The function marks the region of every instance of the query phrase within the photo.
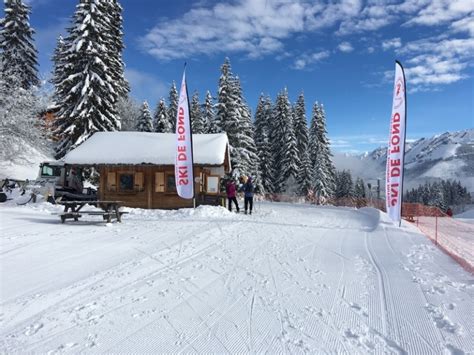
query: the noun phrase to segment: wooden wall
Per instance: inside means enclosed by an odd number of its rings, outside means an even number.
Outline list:
[[[157,191],[157,183],[155,173],[159,172],[164,173],[165,183],[168,176],[174,175],[174,165],[165,166],[137,165],[135,166],[99,166],[100,177],[99,198],[105,201],[121,201],[123,206],[138,208],[153,209],[173,209],[193,206],[193,201],[180,198],[176,192],[171,192],[166,187],[164,192]],[[205,194],[204,190],[206,176],[211,174],[210,168],[195,166],[194,173],[194,177],[202,177],[202,182],[195,182],[196,197],[197,201],[207,201],[206,204],[215,199],[209,198],[204,199],[201,195]],[[137,187],[132,191],[124,191],[119,188],[119,176],[122,174],[132,174],[136,177],[143,176],[143,184],[142,188]],[[115,189],[110,184],[115,173],[116,183]],[[220,204],[221,201],[216,194],[215,204]]]

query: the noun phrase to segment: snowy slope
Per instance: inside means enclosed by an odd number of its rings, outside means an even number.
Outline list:
[[[406,178],[405,182],[406,188],[411,188],[428,181],[434,181],[440,179],[451,179],[460,180],[463,185],[467,187],[470,192],[474,192],[474,128],[462,131],[438,135],[428,139],[422,138],[412,143],[408,143],[406,148],[405,165]],[[343,154],[336,154],[334,160],[337,169],[350,169],[354,177],[360,176],[367,181],[374,181],[380,177],[382,184],[385,176],[386,148],[381,147],[370,153],[358,156]]]
[[[36,179],[38,174],[39,166],[40,162],[54,160],[51,154],[46,153],[43,149],[38,149],[22,141],[18,143],[20,146],[20,154],[14,156],[7,159],[0,159],[0,180],[6,178],[19,180],[32,179]]]
[[[43,204],[21,207],[10,201],[0,206],[1,271],[0,353],[272,353],[328,353],[359,354],[374,353],[413,354],[472,353],[474,349],[472,313],[474,278],[439,250],[425,237],[408,225],[398,229],[377,210],[262,203],[257,203],[253,216],[233,214],[220,207],[203,207],[176,211],[130,210],[123,223],[106,225],[101,221],[91,222],[92,217],[62,225],[53,213],[61,209]]]

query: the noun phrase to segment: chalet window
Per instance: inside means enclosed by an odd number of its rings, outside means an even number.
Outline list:
[[[117,187],[116,182],[116,173],[114,172],[108,172],[107,177],[107,191],[116,191]]]
[[[219,177],[217,176],[208,176],[207,178],[207,182],[206,191],[209,193],[213,193],[217,194],[219,191]]]
[[[123,173],[119,175],[119,185],[120,191],[133,191],[134,189],[134,175],[130,173]]]
[[[175,192],[176,194],[175,176],[174,174],[166,174],[166,192],[170,193]]]
[[[155,175],[155,192],[165,192],[165,176],[164,172],[156,172]]]
[[[134,187],[136,191],[140,192],[144,191],[144,176],[143,172],[136,172],[134,178]]]

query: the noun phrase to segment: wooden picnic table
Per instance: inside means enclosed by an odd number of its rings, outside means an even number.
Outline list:
[[[89,201],[85,200],[83,201],[62,201],[58,203],[64,206],[64,212],[60,214],[61,222],[64,223],[68,219],[73,219],[76,221],[85,214],[90,215],[99,215],[103,216],[103,219],[110,223],[114,217],[120,223],[122,214],[127,213],[119,211],[121,201],[102,201],[98,200],[94,201]],[[96,206],[102,208],[103,211],[80,211],[87,204]]]

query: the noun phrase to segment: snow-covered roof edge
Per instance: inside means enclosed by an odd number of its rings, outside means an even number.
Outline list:
[[[141,165],[145,164],[164,165],[174,165],[176,145],[176,135],[171,133],[125,132],[98,132],[79,146],[68,153],[63,159],[66,164],[75,165]],[[200,165],[224,165],[227,157],[230,167],[230,160],[227,135],[223,133],[216,134],[193,134],[193,147],[194,163]]]

